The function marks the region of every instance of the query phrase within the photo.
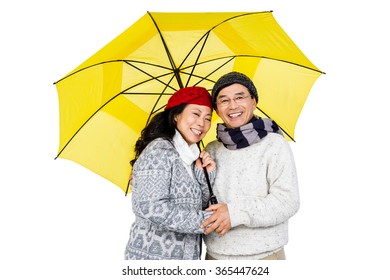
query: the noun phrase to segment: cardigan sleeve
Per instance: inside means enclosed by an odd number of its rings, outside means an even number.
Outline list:
[[[277,145],[277,149],[273,149],[269,155],[267,170],[267,180],[269,187],[269,193],[264,197],[238,198],[228,203],[228,208],[232,226],[244,225],[248,227],[267,227],[276,225],[286,221],[298,211],[300,203],[296,170],[292,152],[288,143],[283,138],[283,141],[278,141]]]
[[[189,207],[184,203],[178,204],[171,194],[171,184],[175,184],[175,180],[179,180],[178,175],[172,173],[174,161],[177,156],[174,150],[168,142],[161,141],[160,143],[151,143],[151,147],[146,148],[136,162],[137,165],[134,171],[132,198],[133,211],[135,215],[149,221],[153,224],[164,229],[181,233],[189,233],[200,234],[204,232],[200,227],[201,222],[209,216],[207,212]]]

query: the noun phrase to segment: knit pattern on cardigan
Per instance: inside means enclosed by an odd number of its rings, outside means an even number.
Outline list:
[[[207,205],[209,194],[203,171],[193,165],[194,177],[190,176],[174,146],[168,140],[157,139],[149,144],[142,153],[134,165],[133,170],[132,209],[136,217],[135,221],[131,227],[129,240],[125,252],[125,259],[147,259],[151,260],[170,259],[200,259],[200,239],[203,232],[199,225],[210,215],[203,210]],[[215,179],[215,170],[209,174],[211,180]]]

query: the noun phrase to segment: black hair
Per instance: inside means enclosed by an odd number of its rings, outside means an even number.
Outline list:
[[[187,104],[182,104],[177,106],[161,112],[157,113],[150,121],[142,131],[140,138],[136,142],[134,150],[135,152],[135,158],[129,162],[133,166],[136,161],[142,152],[146,147],[149,143],[158,138],[162,138],[168,140],[172,142],[173,137],[175,134],[175,130],[177,126],[175,119],[175,116],[182,113]]]

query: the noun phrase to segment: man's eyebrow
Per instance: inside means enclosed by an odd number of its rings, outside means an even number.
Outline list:
[[[221,94],[223,95],[219,94],[217,98],[219,99],[225,97],[227,97],[227,95]],[[236,96],[237,95],[243,95],[246,93],[242,92],[237,92],[233,94]]]

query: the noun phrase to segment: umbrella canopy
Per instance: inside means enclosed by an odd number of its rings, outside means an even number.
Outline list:
[[[289,140],[294,140],[294,129],[298,118],[311,87],[322,72],[305,56],[274,19],[272,12],[172,13],[160,13],[148,12],[120,35],[55,84],[58,92],[60,117],[60,143],[57,157],[70,159],[95,172],[117,185],[127,193],[129,177],[131,173],[130,161],[134,155],[134,145],[140,134],[152,115],[163,109],[171,95],[180,88],[188,86],[202,86],[210,90],[219,77],[231,71],[241,72],[253,79],[259,94],[259,102],[256,115],[272,118],[281,128]],[[204,140],[204,144],[215,139],[215,128],[220,119],[214,114],[212,127]]]

